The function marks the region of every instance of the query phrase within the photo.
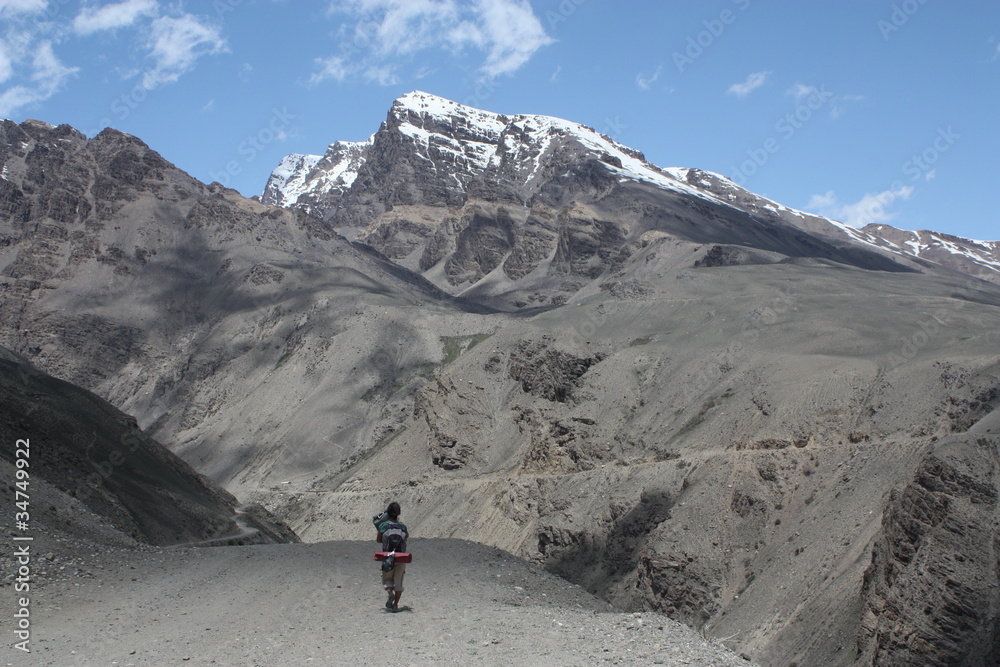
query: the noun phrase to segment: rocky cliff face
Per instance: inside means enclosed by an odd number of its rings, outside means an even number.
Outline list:
[[[878,665],[949,664],[983,665],[996,663],[1000,653],[997,613],[1000,560],[998,556],[997,471],[997,450],[1000,440],[994,429],[979,428],[976,435],[942,441],[921,462],[912,481],[891,493],[863,583],[864,616],[856,643],[863,664]]]
[[[876,593],[869,574],[910,525],[899,504],[916,476],[923,479],[928,449],[977,425],[996,447],[996,432],[987,420],[1000,408],[1000,369],[973,307],[957,318],[905,362],[894,366],[899,332],[920,331],[921,312],[944,295],[924,279],[889,300],[879,299],[860,273],[765,265],[690,269],[671,275],[671,290],[660,292],[651,276],[640,282],[649,292],[603,292],[587,301],[542,313],[470,346],[420,390],[414,411],[388,443],[347,472],[318,481],[307,494],[290,493],[286,516],[311,539],[364,534],[351,515],[358,501],[376,506],[390,487],[420,530],[495,544],[538,562],[625,608],[660,610],[719,637],[740,636],[731,644],[764,664],[864,664],[868,622],[887,648],[874,664],[940,664],[926,651],[890,661],[908,629],[891,622],[891,609],[930,610],[927,623],[969,628],[949,638],[968,652],[985,630],[985,618],[956,620],[925,590],[932,574],[924,568],[913,569],[913,580]],[[933,520],[969,536],[970,570],[954,565],[952,578],[979,591],[983,610],[1000,601],[990,584],[995,534],[990,503],[953,503],[954,518]],[[987,330],[1000,325],[1000,311],[993,305]],[[947,592],[949,575],[941,570],[934,580]],[[926,604],[911,607],[908,596],[925,596]],[[779,294],[784,280],[795,286],[785,298]],[[924,549],[935,550],[940,540],[927,537]],[[957,543],[940,558],[955,559]],[[899,276],[898,289],[915,278]]]

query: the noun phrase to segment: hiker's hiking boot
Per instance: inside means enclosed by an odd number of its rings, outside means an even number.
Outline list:
[[[388,594],[388,598],[385,607],[388,609],[393,610],[394,606],[394,600],[395,598],[394,591],[389,590]]]

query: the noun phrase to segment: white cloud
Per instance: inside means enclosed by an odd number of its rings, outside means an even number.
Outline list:
[[[487,78],[514,73],[530,60],[537,50],[553,41],[546,33],[527,0],[474,0],[467,2],[452,0],[341,0],[330,4],[331,14],[346,14],[357,22],[343,33],[340,53],[317,61],[321,68],[309,78],[312,84],[327,79],[341,81],[349,75],[360,74],[369,80],[381,83],[392,78],[382,75],[388,71],[394,71],[401,58],[412,57],[424,50],[441,49],[457,56],[468,50],[479,51],[483,57],[479,70]]]
[[[148,64],[140,78],[140,84],[148,89],[174,81],[191,69],[202,55],[224,52],[226,44],[217,27],[206,19],[181,12],[179,1],[161,6],[158,0],[117,0],[110,2],[87,1],[78,12],[71,13],[66,0],[0,0],[0,24],[4,29],[0,44],[0,83],[7,87],[0,92],[0,113],[10,117],[25,107],[45,101],[60,91],[79,68],[65,65],[56,55],[56,49],[76,36],[85,36],[104,31],[135,27],[132,38],[147,49]],[[130,72],[127,77],[137,76],[141,71],[131,63],[119,63],[119,72]],[[168,12],[170,16],[159,16],[161,9]]]
[[[641,73],[636,76],[636,83],[639,88],[643,90],[649,90],[652,86],[659,78],[662,73],[663,68],[660,64],[652,75],[646,76]]]
[[[205,55],[221,53],[227,51],[227,45],[218,28],[190,14],[184,14],[178,17],[163,16],[153,20],[149,46],[151,47],[150,56],[154,61],[154,66],[143,75],[142,85],[148,89],[178,80],[180,76],[191,69],[199,58]]]
[[[92,6],[83,8],[73,21],[72,27],[77,34],[87,35],[100,31],[111,30],[132,25],[143,16],[155,16],[158,12],[158,3],[154,0],[126,0],[98,7]]]
[[[320,66],[318,71],[313,73],[308,82],[314,85],[328,79],[332,79],[338,82],[342,81],[355,70],[347,64],[344,58],[337,56],[333,56],[326,58],[318,58],[315,62]]]
[[[65,66],[54,53],[51,42],[46,40],[40,43],[36,48],[31,59],[29,80],[31,85],[17,85],[9,88],[0,93],[0,117],[9,117],[22,107],[49,99],[60,89],[67,80],[77,72],[78,68]]]
[[[479,25],[485,34],[485,43],[474,44],[487,50],[487,58],[482,68],[483,72],[490,77],[513,73],[529,61],[536,51],[554,41],[547,34],[527,1],[517,0],[477,0],[476,11]]]
[[[55,55],[50,41],[44,41],[39,46],[33,58],[33,72],[31,76],[32,80],[38,83],[43,89],[55,91],[68,77],[77,72],[78,68],[64,66]]]
[[[19,14],[29,14],[43,12],[47,7],[47,0],[0,0],[0,18],[5,18],[12,15]]]
[[[841,204],[832,190],[820,195],[813,195],[807,205],[806,209],[832,219],[839,220],[855,228],[861,228],[870,224],[879,224],[887,222],[896,217],[898,213],[887,210],[889,206],[898,200],[908,200],[916,190],[911,186],[901,186],[896,189],[890,189],[877,193],[868,193],[858,201],[850,204]]]
[[[14,71],[13,64],[14,66],[15,55],[10,47],[5,40],[0,40],[0,83],[2,83],[11,77]]]
[[[384,86],[394,85],[400,82],[395,73],[393,65],[382,65],[380,66],[374,66],[370,67],[364,72],[364,76],[367,81]]]
[[[341,3],[346,11],[362,15],[370,19],[372,23],[356,26],[355,44],[363,43],[358,39],[370,39],[381,55],[409,54],[431,46],[443,38],[442,29],[449,29],[457,17],[457,9],[452,1],[426,0],[349,0]],[[371,32],[374,26],[374,34],[365,34]]]
[[[4,38],[0,38],[0,84],[13,77],[28,75],[30,68],[23,63],[33,58],[35,52],[32,45],[35,37],[32,31],[24,29],[9,29]]]
[[[812,211],[820,211],[827,210],[836,205],[837,200],[834,192],[832,190],[820,195],[812,195],[809,202],[806,206],[806,209]]]
[[[796,101],[801,101],[815,95],[819,95],[822,91],[815,86],[803,84],[799,82],[787,91],[787,94],[795,97]]]
[[[751,73],[743,83],[732,84],[727,90],[727,94],[731,94],[742,98],[747,96],[765,83],[768,76],[772,73],[769,71],[761,71],[759,72]]]

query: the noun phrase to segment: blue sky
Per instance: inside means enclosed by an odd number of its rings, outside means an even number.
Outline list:
[[[640,151],[654,164],[713,170],[787,206],[821,213],[853,224],[884,223],[907,229],[930,229],[983,240],[1000,240],[996,200],[1000,138],[1000,2],[929,0],[802,2],[770,0],[641,1],[579,0],[243,0],[84,2],[65,0],[0,0],[0,117],[70,124],[91,136],[107,125],[136,135],[172,162],[203,181],[219,180],[249,196],[261,193],[271,169],[288,153],[321,153],[333,140],[361,140],[375,132],[394,98],[415,88],[501,113],[542,113],[587,124]]]

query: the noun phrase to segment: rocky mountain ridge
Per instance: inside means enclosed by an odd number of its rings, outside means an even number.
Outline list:
[[[329,447],[332,465],[359,445],[350,434],[369,418],[355,408],[399,379],[390,358],[415,369],[431,363],[440,352],[439,335],[422,332],[414,323],[428,317],[461,318],[464,307],[419,278],[351,245],[308,214],[259,205],[217,185],[207,187],[176,168],[135,138],[109,129],[90,140],[67,126],[7,122],[0,126],[0,149],[6,177],[0,181],[0,272],[2,343],[52,374],[91,390],[139,419],[139,424],[219,481],[230,483],[260,459],[258,444],[282,442],[297,410],[313,411],[314,392],[320,385],[324,412],[343,400],[316,447]],[[299,389],[277,401],[256,390],[271,382]],[[338,375],[319,372],[330,357],[337,358]],[[211,439],[193,435],[210,424],[219,431]],[[422,303],[430,306],[416,317],[394,309],[420,311]],[[380,436],[365,427],[363,441]],[[318,417],[305,416],[295,432]]]
[[[934,243],[936,253],[919,243],[903,242],[887,229],[885,238],[872,226],[860,231],[838,222],[791,209],[750,192],[719,175],[697,169],[661,168],[649,163],[641,153],[577,123],[540,115],[507,116],[476,109],[416,90],[396,100],[379,130],[363,143],[334,143],[324,156],[289,155],[271,175],[262,202],[305,210],[330,222],[338,231],[372,246],[391,259],[423,275],[446,291],[493,298],[501,308],[538,303],[531,291],[537,287],[556,299],[572,298],[572,280],[562,288],[541,276],[585,277],[616,266],[595,247],[625,259],[664,232],[693,242],[748,245],[758,250],[892,270],[959,271],[993,282],[1000,282],[1000,263],[996,245],[960,240]],[[744,229],[741,238],[706,224],[706,217],[738,224]],[[767,230],[762,238],[745,238],[747,218]],[[676,198],[682,205],[664,220],[665,201]],[[649,199],[657,200],[656,211],[647,210]],[[595,238],[593,227],[603,231]]]
[[[866,226],[859,231],[866,236],[865,241],[870,242],[888,244],[894,248],[940,265],[955,268],[963,272],[987,281],[996,282],[996,272],[1000,270],[1000,241],[979,241],[925,230],[915,231],[900,230],[883,224],[873,225]]]

